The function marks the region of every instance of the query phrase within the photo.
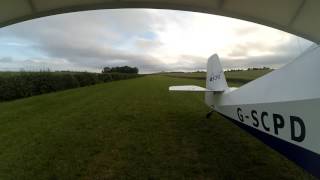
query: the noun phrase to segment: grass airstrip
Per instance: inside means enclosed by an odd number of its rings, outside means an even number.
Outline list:
[[[193,84],[204,85],[204,80],[186,79],[155,75],[150,75],[129,80],[123,80],[53,93],[7,102],[0,103],[0,179],[149,179],[308,179],[313,178],[296,165],[217,114],[209,119],[204,118],[208,110],[203,101],[204,97],[203,93],[176,93],[168,92],[168,86],[173,85]]]

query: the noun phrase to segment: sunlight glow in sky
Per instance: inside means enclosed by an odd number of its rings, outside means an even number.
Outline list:
[[[269,66],[267,67],[278,68],[292,60],[311,44],[311,42],[284,32],[264,26],[236,19],[199,13],[167,10],[143,9],[122,9],[120,10],[101,10],[71,13],[41,18],[21,23],[0,29],[0,71],[15,71],[23,69],[29,71],[34,71],[47,69],[56,70],[88,71],[99,72],[105,66],[119,66],[126,65],[138,67],[142,73],[165,71],[187,71],[204,70],[206,66],[206,59],[216,52],[220,57],[225,69]]]

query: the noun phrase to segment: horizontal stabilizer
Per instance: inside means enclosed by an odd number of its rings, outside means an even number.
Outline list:
[[[169,87],[169,91],[181,91],[196,92],[224,92],[222,91],[217,91],[204,88],[199,86],[191,85],[186,85],[182,86],[171,86]]]

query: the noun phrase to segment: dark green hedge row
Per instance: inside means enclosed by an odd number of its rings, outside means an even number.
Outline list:
[[[115,80],[127,79],[132,78],[140,76],[136,74],[107,73],[103,74],[91,73],[70,73],[48,72],[23,72],[16,75],[0,77],[0,101],[6,101],[26,97],[57,91],[74,88],[97,84],[99,83],[112,81]]]

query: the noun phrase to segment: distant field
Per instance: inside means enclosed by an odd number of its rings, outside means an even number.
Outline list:
[[[251,71],[246,70],[244,71],[239,71],[229,72],[225,72],[225,75],[227,79],[228,83],[234,83],[241,84],[246,83],[257,78],[262,76],[272,71],[273,70],[249,70]],[[206,77],[206,73],[204,72],[200,72],[184,73],[180,72],[182,73],[162,73],[162,75],[164,75],[172,77],[178,77],[196,79],[205,79]]]
[[[9,72],[11,71],[6,72],[0,71],[0,77],[5,77],[17,75],[22,73],[20,72]]]
[[[176,93],[168,92],[168,86],[173,85],[191,84],[204,85],[204,81],[191,79],[175,78],[164,76],[147,76],[135,79],[118,81],[58,92],[7,102],[0,103],[0,179],[268,179],[311,179],[313,178],[291,162],[217,114],[210,119],[206,119],[205,115],[209,110],[203,102],[204,94],[190,93]]]

